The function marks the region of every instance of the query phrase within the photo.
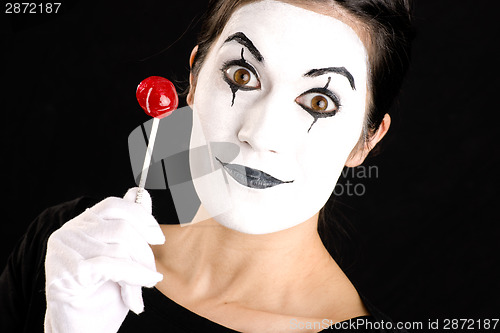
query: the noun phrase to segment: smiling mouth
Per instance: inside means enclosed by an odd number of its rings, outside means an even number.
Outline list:
[[[231,164],[222,162],[216,157],[215,157],[217,161],[221,164],[226,172],[236,181],[240,184],[250,188],[259,189],[264,189],[287,183],[293,183],[293,181],[282,181],[273,177],[265,172],[255,169],[236,164]]]

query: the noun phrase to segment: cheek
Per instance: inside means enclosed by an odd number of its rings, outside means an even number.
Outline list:
[[[303,183],[314,192],[330,193],[333,189],[337,181],[346,159],[349,153],[346,148],[338,145],[330,144],[327,144],[308,148],[307,153],[300,157],[303,162],[302,167]]]
[[[307,137],[307,143],[303,145],[298,153],[298,157],[303,161],[303,172],[307,177],[320,186],[334,187],[343,168],[352,150],[356,145],[361,135],[364,121],[364,114],[365,104],[363,98],[358,97],[350,104],[335,116],[328,120],[320,119]]]
[[[220,77],[216,71],[208,71],[203,69],[210,68],[214,68],[213,64],[208,63],[204,65],[199,74],[192,107],[201,124],[207,138],[212,136],[216,133],[223,133],[231,124],[231,94],[230,90]]]

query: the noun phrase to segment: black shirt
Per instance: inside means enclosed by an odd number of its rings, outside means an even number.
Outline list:
[[[0,332],[43,332],[43,326],[46,306],[45,293],[45,277],[44,264],[47,242],[50,235],[68,221],[96,203],[94,199],[84,197],[46,209],[31,225],[26,233],[14,249],[0,278]],[[139,315],[129,312],[120,329],[119,333],[136,332],[214,332],[227,333],[235,331],[211,321],[194,313],[171,300],[155,288],[143,288],[143,296],[145,311]],[[356,318],[331,326],[328,330],[338,329],[344,332],[356,331],[361,332],[407,332],[403,330],[385,330],[380,328],[386,328],[390,319],[383,314],[372,305],[362,295],[362,300],[371,315]],[[326,322],[320,322],[321,326],[314,328],[324,329],[328,326]],[[295,326],[308,324],[306,323],[290,323]],[[355,323],[362,324],[354,331]]]

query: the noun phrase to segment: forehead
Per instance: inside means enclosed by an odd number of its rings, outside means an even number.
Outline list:
[[[243,32],[254,44],[264,57],[264,65],[284,65],[306,73],[313,67],[349,66],[348,70],[356,77],[360,79],[366,78],[368,57],[365,46],[356,33],[350,26],[335,18],[279,1],[265,0],[243,6],[234,12],[224,29],[217,43],[219,48],[226,47],[224,42],[231,35],[237,32]],[[236,47],[234,43],[227,43]]]

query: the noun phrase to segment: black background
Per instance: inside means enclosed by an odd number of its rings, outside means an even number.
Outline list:
[[[416,33],[412,55],[412,64],[398,103],[394,108],[393,123],[383,153],[366,161],[365,166],[378,166],[378,177],[356,180],[367,186],[364,196],[341,196],[339,206],[350,222],[342,222],[351,235],[346,239],[344,269],[360,291],[396,320],[426,320],[434,318],[498,318],[500,314],[500,231],[498,213],[498,94],[499,34],[497,1],[416,0],[414,8]],[[133,129],[148,119],[136,102],[135,91],[138,82],[150,75],[164,76],[175,82],[179,90],[186,88],[189,55],[195,39],[198,18],[205,6],[205,1],[132,1],[112,3],[81,1],[70,3],[63,1],[59,14],[1,14],[1,38],[2,179],[4,183],[0,240],[0,265],[4,265],[9,253],[30,222],[46,207],[84,195],[99,197],[123,195],[127,188],[134,186],[128,155],[127,136]]]

